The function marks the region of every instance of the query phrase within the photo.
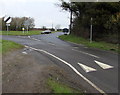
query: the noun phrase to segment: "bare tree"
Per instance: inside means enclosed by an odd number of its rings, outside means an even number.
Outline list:
[[[30,28],[34,28],[35,24],[34,23],[34,19],[29,17],[30,18],[26,18],[24,21],[24,24],[23,24],[27,29],[28,31]]]
[[[12,17],[12,22],[10,23],[10,29],[14,31],[18,31],[18,30],[21,30],[24,26],[26,29],[27,27],[25,27],[24,22],[27,20],[28,20],[28,29],[34,28],[35,25],[34,23],[34,19],[29,17]],[[0,18],[0,22],[2,20],[2,23],[0,23],[0,26],[2,26],[2,28],[3,30],[6,30],[6,25],[5,25],[5,22],[3,21],[4,17],[3,18]],[[2,25],[1,25],[2,24]]]

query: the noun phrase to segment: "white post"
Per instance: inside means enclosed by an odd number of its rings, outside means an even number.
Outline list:
[[[6,24],[7,28],[7,37],[8,39],[8,34],[9,28],[9,24]]]
[[[27,27],[27,34],[28,32],[28,25]]]
[[[7,25],[6,23],[7,29],[7,33],[9,30],[8,23]]]
[[[93,20],[91,16],[91,22],[90,33],[90,43],[92,43],[92,20]]]
[[[7,28],[7,35],[8,37],[9,25],[10,24],[6,24]]]
[[[24,35],[24,28],[22,28],[23,32]]]
[[[23,33],[24,35],[24,31],[23,29]]]

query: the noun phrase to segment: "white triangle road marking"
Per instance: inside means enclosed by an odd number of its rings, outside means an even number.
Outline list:
[[[97,70],[91,67],[84,65],[80,63],[77,64],[80,65],[80,66],[86,73],[94,71],[98,71]]]
[[[98,61],[94,60],[96,64],[97,63],[102,69],[107,69],[114,68],[114,67],[103,63]]]
[[[72,69],[76,74],[82,78],[84,79],[82,80],[84,80],[94,88],[98,91],[98,92],[103,93],[106,95],[104,91],[98,87],[88,79],[83,75],[73,66],[69,63],[55,55],[52,54],[44,50],[35,48],[34,47],[30,47],[25,45],[26,48],[28,48],[32,49],[36,51],[42,52],[60,61]]]
[[[27,52],[22,52],[23,54],[27,54]]]

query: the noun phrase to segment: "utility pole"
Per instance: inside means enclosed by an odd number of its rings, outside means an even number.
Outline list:
[[[53,21],[52,23],[52,30],[53,28]]]
[[[90,43],[92,43],[92,35],[93,37],[92,28],[92,22],[93,18],[91,16],[91,22],[90,33]]]

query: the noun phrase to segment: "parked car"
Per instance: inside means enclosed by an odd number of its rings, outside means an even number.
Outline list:
[[[46,31],[42,31],[41,34],[50,34],[52,32],[49,30],[44,30]]]

